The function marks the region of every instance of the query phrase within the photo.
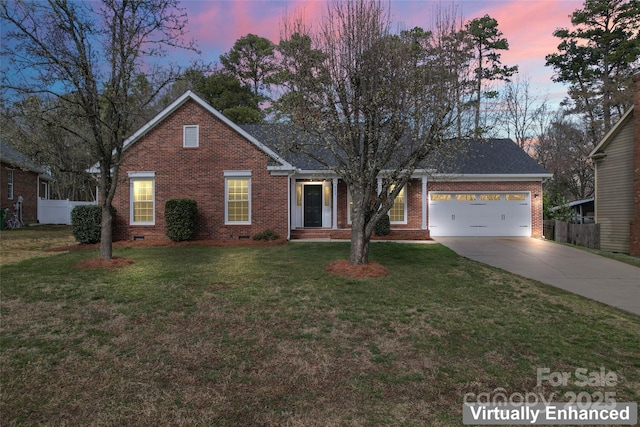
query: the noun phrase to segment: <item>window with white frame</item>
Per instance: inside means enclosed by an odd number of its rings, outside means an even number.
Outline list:
[[[398,224],[406,224],[407,220],[407,216],[406,213],[407,209],[406,196],[406,187],[403,187],[395,198],[394,203],[391,208],[389,212],[390,222]],[[393,184],[390,188],[390,192],[394,190]]]
[[[49,183],[46,181],[40,181],[39,191],[39,195],[40,199],[49,199]]]
[[[130,173],[130,223],[133,225],[155,225],[155,173]]]
[[[251,224],[251,171],[227,171],[225,174],[225,224]]]
[[[9,200],[13,200],[14,196],[14,170],[10,169],[7,169],[8,176],[7,177],[8,193],[8,198]]]
[[[185,125],[183,128],[183,147],[188,148],[195,148],[199,147],[199,125]]]

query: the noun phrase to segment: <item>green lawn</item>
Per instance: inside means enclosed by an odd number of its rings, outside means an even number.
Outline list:
[[[348,243],[294,243],[268,247],[206,247],[195,246],[116,249],[115,255],[135,259],[135,264],[114,270],[77,270],[76,263],[98,255],[96,250],[75,251],[1,266],[0,425],[318,425],[380,425],[461,426],[464,394],[495,393],[497,388],[507,395],[531,393],[560,402],[566,392],[613,393],[618,401],[640,401],[640,318],[460,257],[441,245],[374,243],[370,257],[392,271],[386,278],[354,280],[328,275],[323,266],[348,256]],[[564,388],[536,384],[537,367],[572,373],[577,369],[613,371],[618,379],[615,387],[577,386],[572,379]]]

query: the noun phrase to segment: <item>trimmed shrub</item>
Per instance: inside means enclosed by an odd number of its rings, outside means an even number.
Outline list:
[[[266,229],[262,231],[257,233],[252,236],[253,240],[264,240],[262,241],[278,240],[280,237],[280,235],[274,231],[270,229]]]
[[[195,236],[197,230],[198,220],[197,201],[190,199],[173,199],[167,201],[165,205],[165,220],[167,237],[174,241],[183,241],[192,240]]]
[[[375,225],[374,230],[374,234],[377,236],[386,236],[390,234],[390,219],[389,215],[384,215]]]
[[[72,232],[75,239],[82,244],[91,244],[100,242],[101,238],[101,218],[102,208],[97,205],[81,205],[73,208],[71,212]]]

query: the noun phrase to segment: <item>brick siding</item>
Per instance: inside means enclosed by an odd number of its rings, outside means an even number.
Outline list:
[[[14,210],[14,204],[16,204],[19,196],[23,196],[22,212],[22,216],[24,224],[37,223],[38,187],[38,174],[30,171],[26,171],[8,164],[2,163],[0,169],[0,209],[8,208],[11,214]],[[8,170],[13,170],[13,199],[8,199]]]
[[[118,214],[114,225],[114,240],[127,240],[139,237],[162,238],[166,236],[164,217],[164,207],[167,200],[178,198],[190,198],[197,201],[200,218],[196,239],[236,239],[247,238],[260,231],[270,228],[284,237],[288,234],[287,204],[288,176],[274,176],[266,169],[269,158],[265,153],[193,100],[188,100],[126,150],[121,163],[118,187],[114,203]],[[428,191],[530,191],[532,195],[532,235],[539,238],[542,234],[542,186],[540,182],[446,182],[428,181]],[[251,225],[225,225],[225,171],[251,171]],[[155,177],[155,225],[130,225],[130,181],[129,172],[153,172]],[[422,184],[420,179],[411,179],[407,185],[407,224],[392,224],[392,229],[406,233],[422,228]],[[341,179],[338,184],[338,228],[343,230],[349,229],[347,210],[347,186]],[[199,148],[183,148],[183,125],[199,125]],[[428,232],[421,231],[420,236],[428,236]]]
[[[532,237],[542,237],[543,229],[542,183],[538,181],[511,181],[505,182],[501,181],[491,182],[449,182],[427,181],[427,191],[440,191],[463,192],[472,191],[483,192],[490,191],[513,192],[531,192]],[[391,224],[392,230],[420,230],[422,223],[422,182],[418,179],[411,179],[407,187],[407,224]],[[351,226],[347,221],[347,186],[341,180],[338,185],[338,229],[347,229]],[[428,208],[427,200],[427,228],[429,227]]]
[[[406,193],[407,213],[407,224],[391,224],[391,230],[397,230],[420,229],[422,221],[421,204],[421,180],[417,179],[412,179],[408,181]],[[348,204],[347,186],[341,179],[338,184],[338,229],[350,229],[351,225],[348,221],[347,210]]]
[[[258,148],[194,101],[188,100],[153,129],[125,151],[121,166],[117,192],[114,203],[118,213],[114,228],[114,240],[127,240],[139,236],[161,238],[165,236],[164,207],[167,200],[178,198],[189,198],[197,201],[199,214],[199,224],[196,239],[236,239],[245,238],[269,228],[286,238],[287,232],[287,176],[272,176],[267,169],[268,156]],[[251,225],[225,225],[225,171],[251,171]],[[129,225],[130,211],[130,179],[127,172],[140,172],[144,171],[155,172],[155,226]],[[199,125],[199,148],[183,148],[183,125]]]

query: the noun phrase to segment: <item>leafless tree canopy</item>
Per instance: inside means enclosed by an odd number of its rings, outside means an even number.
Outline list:
[[[351,264],[367,263],[369,239],[376,223],[391,207],[394,199],[416,170],[421,168],[426,158],[448,138],[456,135],[458,96],[461,77],[458,72],[458,61],[452,60],[451,50],[445,48],[444,41],[456,40],[452,34],[440,34],[418,28],[394,33],[388,11],[380,1],[351,0],[329,2],[322,20],[314,32],[301,25],[291,25],[296,31],[307,30],[306,34],[294,33],[286,35],[280,45],[297,41],[308,41],[307,45],[298,44],[296,49],[279,49],[287,57],[287,103],[281,106],[294,123],[313,136],[305,146],[297,147],[335,171],[349,186],[353,202]],[[383,179],[382,191],[378,192],[377,180],[381,175]],[[316,58],[312,65],[302,56]],[[443,25],[439,29],[455,27]]]
[[[159,59],[165,60],[170,48],[193,49],[193,44],[185,41],[186,14],[177,6],[177,0],[104,0],[92,2],[79,2],[63,0],[33,1],[17,0],[0,0],[0,17],[3,26],[7,25],[7,42],[3,44],[2,57],[10,63],[2,77],[3,96],[7,99],[20,99],[21,95],[36,95],[56,98],[61,102],[55,103],[74,116],[75,121],[58,123],[65,131],[85,142],[91,155],[100,165],[100,199],[103,221],[102,225],[101,256],[110,258],[112,249],[112,223],[111,204],[116,189],[120,157],[124,140],[133,130],[140,112],[150,103],[163,88],[178,77],[180,69],[165,65],[159,66]]]

